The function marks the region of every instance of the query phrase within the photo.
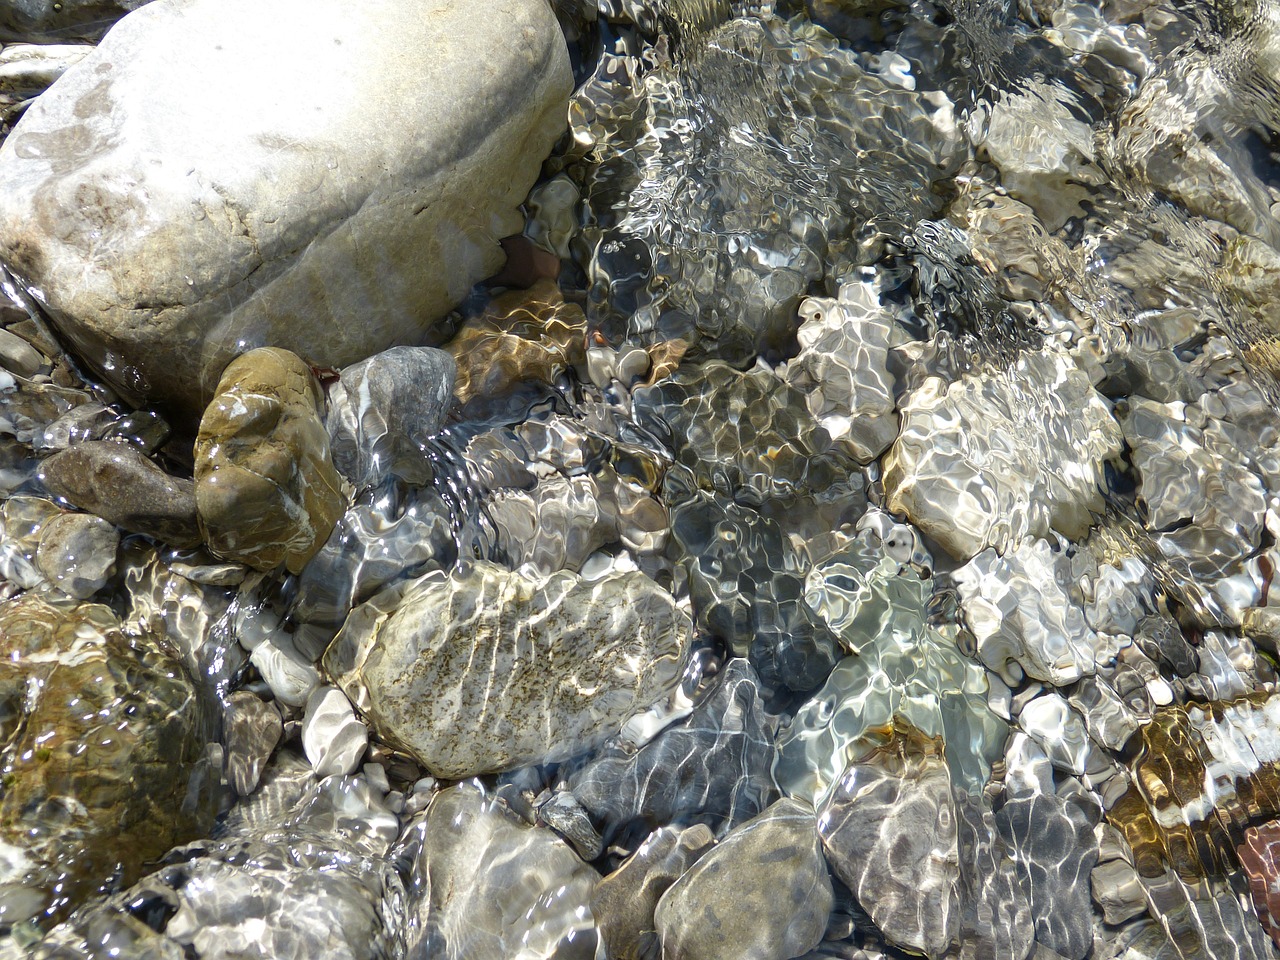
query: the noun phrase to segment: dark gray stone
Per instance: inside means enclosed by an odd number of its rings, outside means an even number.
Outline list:
[[[429,482],[433,473],[421,446],[440,430],[451,400],[457,365],[447,352],[426,347],[394,347],[343,369],[338,383],[331,386],[329,393],[330,408],[326,423],[334,462],[340,472],[357,486],[373,485],[392,472],[412,482]]]

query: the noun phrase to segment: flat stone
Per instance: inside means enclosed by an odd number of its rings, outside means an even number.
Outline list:
[[[319,777],[353,774],[358,768],[368,744],[368,735],[365,726],[356,717],[350,703],[340,690],[332,687],[323,687],[313,691],[307,701],[303,720],[302,739],[304,751]]]
[[[831,882],[818,838],[817,820],[811,807],[800,801],[783,798],[732,832],[664,893],[657,906],[654,919],[665,956],[678,960],[721,960],[729,956],[746,960],[789,960],[817,946],[825,933],[833,901]]]
[[[335,0],[157,0],[132,13],[30,107],[0,153],[0,258],[40,296],[56,326],[110,382],[132,399],[164,400],[192,420],[211,397],[220,372],[237,353],[266,344],[287,347],[318,364],[340,368],[396,343],[419,342],[471,286],[503,265],[499,238],[521,231],[519,208],[565,122],[572,80],[566,46],[551,9],[540,0],[419,0],[351,5]]]
[[[395,347],[341,370],[339,382],[330,388],[327,424],[334,463],[340,472],[358,486],[375,484],[392,471],[413,482],[430,482],[431,470],[422,446],[440,430],[451,399],[456,367],[451,356],[443,351],[422,347]]]
[[[597,874],[551,831],[519,821],[476,787],[468,784],[445,789],[434,797],[423,818],[410,826],[401,845],[400,861],[411,863],[408,956],[466,960],[477,957],[512,958],[522,960],[592,960],[597,946],[592,915],[587,906]]]
[[[191,481],[170,476],[133,445],[109,441],[92,441],[74,445],[47,458],[42,464],[39,475],[41,481],[52,494],[129,532],[145,534],[172,546],[186,548],[198,545],[201,541],[196,519],[195,487]]]
[[[85,514],[64,514],[53,518],[44,526],[37,555],[37,565],[48,580],[68,595],[78,599],[87,599],[103,587],[115,571],[119,534],[114,526],[101,518]]]
[[[683,667],[691,625],[669,594],[640,573],[614,573],[592,582],[563,571],[535,580],[484,561],[446,573],[436,572],[390,588],[354,610],[323,657],[324,668],[350,696],[383,739],[411,754],[434,775],[454,779],[566,758],[596,744],[674,689]]]
[[[216,396],[202,418],[195,448],[196,501],[200,523],[210,549],[218,556],[270,572],[282,565],[297,574],[325,542],[346,505],[341,480],[330,459],[328,439],[320,413],[324,401],[318,382],[300,358],[279,348],[259,348],[239,357],[224,371]]]

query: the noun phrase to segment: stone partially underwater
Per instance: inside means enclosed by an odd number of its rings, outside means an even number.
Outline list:
[[[0,323],[0,960],[281,960],[285,958],[519,960],[1276,960],[1280,955],[1280,427],[1280,257],[1276,0],[1221,5],[755,0],[424,0],[404,6],[154,0],[91,48],[5,46],[0,58],[1,126],[26,111],[0,155],[0,256],[10,259]],[[93,36],[130,3],[51,4],[0,1],[0,31]],[[128,313],[92,351],[75,309]],[[22,193],[17,170],[38,172],[50,190]],[[264,55],[235,72],[218,65],[251,50]],[[164,257],[119,243],[148,236]]]

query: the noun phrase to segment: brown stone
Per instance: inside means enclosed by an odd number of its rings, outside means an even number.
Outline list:
[[[219,556],[268,572],[284,564],[290,572],[298,573],[325,542],[346,505],[341,479],[331,460],[328,435],[321,416],[323,398],[318,381],[301,358],[281,348],[259,348],[237,358],[227,368],[201,422],[195,449],[196,499],[200,524],[209,548]]]

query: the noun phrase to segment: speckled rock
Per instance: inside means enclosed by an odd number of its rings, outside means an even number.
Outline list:
[[[324,398],[310,369],[297,356],[278,348],[260,348],[237,358],[224,372],[215,397],[202,418],[195,449],[196,500],[201,528],[213,553],[267,572],[283,566],[297,574],[326,540],[345,506],[342,482],[331,461],[327,436],[320,415]]]
[[[118,871],[127,883],[139,876],[143,864],[209,827],[214,813],[203,709],[182,667],[149,638],[126,639],[112,611],[98,604],[51,603],[29,594],[0,605],[0,769],[5,784],[0,803],[0,847],[9,853],[0,872],[0,902],[61,908],[108,881]]]
[[[948,385],[939,378],[930,378],[903,403],[901,434],[885,458],[885,488],[888,508],[904,514],[958,559],[967,559],[990,545],[1001,551],[1028,535],[1045,536],[1051,528],[1070,538],[1083,535],[1094,522],[1090,511],[1103,511],[1103,463],[1119,455],[1122,437],[1109,405],[1094,389],[1088,377],[1067,357],[1050,352],[1024,353],[1007,373],[967,376]]]
[[[201,542],[196,515],[195,487],[191,481],[169,476],[132,444],[108,441],[91,441],[74,445],[47,458],[41,465],[40,478],[51,493],[130,532],[143,533],[174,547],[191,547]]]
[[[36,556],[37,565],[46,578],[65,593],[77,599],[88,599],[105,585],[115,570],[120,537],[115,527],[101,518],[84,514],[64,514],[50,519],[41,532],[40,546]]]
[[[623,721],[670,693],[680,677],[691,624],[669,595],[641,573],[619,573],[591,582],[564,571],[534,580],[484,561],[446,573],[432,573],[389,589],[354,610],[324,656],[324,666],[385,740],[409,752],[435,775],[456,778],[566,758],[616,732]]]
[[[424,816],[408,828],[400,846],[400,860],[411,865],[409,956],[469,960],[476,957],[511,958],[515,960],[588,960],[595,956],[596,938],[588,904],[597,874],[551,831],[522,823],[473,785],[462,785],[442,791],[433,799]]]
[[[0,258],[41,293],[55,324],[104,375],[129,396],[161,399],[194,418],[210,398],[222,368],[238,353],[263,345],[285,346],[319,364],[340,368],[399,342],[421,341],[431,325],[504,262],[498,240],[521,229],[518,209],[563,125],[572,80],[565,43],[549,8],[539,0],[414,0],[411,5],[383,2],[353,8],[336,0],[157,0],[130,15],[28,111],[0,154]],[[208,77],[223,75],[216,92]]]
[[[665,827],[652,833],[623,864],[596,884],[590,904],[602,941],[611,960],[655,960],[660,955],[661,947],[654,921],[654,912],[662,895],[714,844],[714,838],[707,826],[699,824],[682,830],[672,827]]]
[[[729,956],[746,960],[789,960],[815,947],[823,938],[833,901],[831,882],[818,838],[817,822],[811,807],[799,801],[784,798],[733,831],[668,890],[659,901],[654,919],[662,944],[663,956],[678,960],[720,960]]]
[[[421,445],[439,431],[450,402],[455,374],[453,359],[443,351],[422,347],[396,347],[342,369],[339,381],[329,389],[329,410],[326,420],[335,467],[357,486],[376,484],[392,471],[414,482],[429,482],[432,473]]]

